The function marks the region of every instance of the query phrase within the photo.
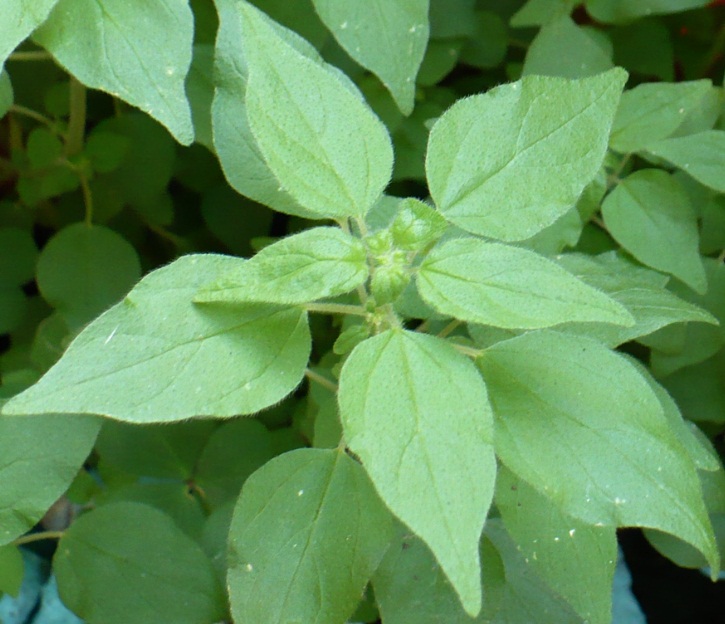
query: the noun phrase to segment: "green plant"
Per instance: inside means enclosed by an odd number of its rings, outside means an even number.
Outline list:
[[[725,153],[722,89],[701,76],[716,69],[723,37],[708,36],[708,3],[587,1],[588,26],[569,17],[580,2],[488,2],[405,0],[284,2],[76,0],[10,1],[0,31],[14,87],[16,64],[52,56],[73,78],[47,63],[52,88],[35,95],[51,116],[14,101],[7,73],[0,84],[9,153],[0,174],[15,190],[0,212],[1,329],[11,337],[2,364],[0,527],[6,558],[17,568],[16,546],[45,537],[61,537],[52,564],[64,602],[90,624],[124,622],[344,622],[353,617],[392,624],[411,622],[610,622],[617,527],[643,527],[656,547],[682,565],[719,570],[725,502],[725,474],[711,439],[722,432],[723,248]],[[704,49],[680,56],[686,80],[672,82],[661,52],[633,54],[629,42],[674,28],[665,16],[688,8]],[[62,493],[85,510],[67,529],[23,536]],[[523,63],[507,59],[507,21],[525,32]],[[223,209],[239,199],[223,184],[216,157],[230,186],[246,197],[247,220]],[[259,203],[289,216],[286,235],[270,237],[272,215]],[[188,149],[176,152],[168,133],[121,102],[143,109]],[[241,257],[209,252],[211,231]],[[34,278],[46,304],[20,288]],[[54,233],[35,261],[41,228]],[[457,89],[436,86],[448,76]]]

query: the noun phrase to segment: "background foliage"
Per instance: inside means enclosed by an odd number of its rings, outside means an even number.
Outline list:
[[[725,44],[723,3],[698,0],[404,0],[338,1],[224,0],[4,0],[0,12],[0,388],[0,591],[16,596],[24,574],[21,544],[56,538],[49,591],[87,623],[342,622],[610,622],[618,527],[641,527],[652,546],[682,567],[717,569],[725,541],[725,477],[720,460],[725,419],[725,100],[722,87]]]

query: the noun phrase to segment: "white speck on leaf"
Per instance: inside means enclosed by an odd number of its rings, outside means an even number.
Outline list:
[[[253,571],[253,566],[251,563],[247,563],[245,567],[246,571],[251,572]]]
[[[116,326],[109,335],[104,342],[104,345],[109,343],[115,335],[117,331],[119,328],[119,326]]]
[[[573,538],[576,531],[575,529],[571,529],[570,531],[569,529],[569,536]]]
[[[300,497],[304,494],[304,489],[303,491],[302,489],[297,492],[297,496]]]

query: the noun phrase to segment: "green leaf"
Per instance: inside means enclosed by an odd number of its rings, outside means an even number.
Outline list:
[[[23,229],[12,227],[0,228],[0,285],[4,286],[11,285],[19,286],[33,279],[38,252],[36,245],[30,233]]]
[[[483,584],[485,592],[482,610],[477,617],[470,617],[463,609],[457,596],[431,551],[424,542],[411,534],[403,525],[399,525],[394,539],[373,578],[375,595],[384,623],[390,624],[489,624],[499,605],[505,581],[503,567],[499,557],[488,540],[483,537],[481,548]]]
[[[280,185],[260,152],[248,123],[245,102],[248,79],[248,68],[242,45],[243,38],[238,3],[234,0],[215,0],[220,22],[215,48],[214,71],[216,82],[212,111],[213,143],[226,177],[232,187],[247,197],[285,213],[316,218],[311,213],[300,206]],[[287,33],[291,45],[296,45],[299,52],[319,61],[316,50],[304,40],[280,28],[280,34]]]
[[[110,187],[109,192],[134,206],[153,204],[166,190],[172,177],[174,163],[176,158],[173,140],[161,126],[145,115],[137,113],[129,113],[103,120],[94,129],[91,136],[98,134],[111,134],[120,137],[114,141],[118,144],[127,143],[127,148],[121,148],[123,155],[121,162],[108,173],[98,177],[96,181],[102,181]]]
[[[3,5],[3,18],[0,24],[0,71],[8,57],[18,45],[30,35],[47,17],[51,10],[58,0],[4,0]]]
[[[499,518],[488,521],[485,534],[497,551],[498,559],[503,563],[506,583],[503,596],[493,624],[528,624],[532,622],[539,624],[582,624],[582,618],[537,574],[530,562],[522,554],[516,544],[505,530]]]
[[[709,0],[639,0],[635,3],[628,0],[586,0],[585,4],[588,13],[598,21],[606,23],[623,23],[655,14],[664,14],[680,12],[702,7],[708,4]]]
[[[711,447],[709,442],[695,424],[684,420],[677,404],[664,387],[658,383],[645,366],[637,360],[630,358],[632,363],[647,382],[659,400],[664,414],[673,433],[687,451],[696,467],[702,471],[714,472],[722,469],[719,458],[715,450]]]
[[[570,603],[586,622],[593,624],[612,624],[612,596],[611,591],[617,556],[616,532],[614,527],[594,527],[564,514],[554,504],[508,470],[504,468],[499,471],[495,500],[505,527],[517,545],[528,564],[546,581],[549,586]]]
[[[500,86],[484,94],[459,100],[435,124],[430,134],[426,163],[430,192],[437,205],[449,221],[472,233],[509,241],[526,239],[552,223],[574,205],[584,188],[596,176],[605,154],[609,131],[627,74],[620,69],[614,69],[603,74],[575,81],[555,77],[527,76],[519,82]]]
[[[703,258],[708,284],[708,291],[702,295],[694,292],[689,288],[676,281],[669,286],[679,297],[710,312],[719,322],[719,326],[697,324],[687,324],[683,327],[666,329],[648,338],[647,342],[652,346],[650,361],[650,367],[658,378],[664,377],[681,368],[704,361],[719,351],[725,343],[725,265],[716,258]]]
[[[418,290],[423,298],[438,311],[461,320],[508,328],[542,328],[573,320],[605,322],[631,326],[633,319],[625,308],[604,294],[590,287],[549,260],[533,252],[519,248],[472,238],[461,238],[449,241],[433,250],[420,265],[417,277]]]
[[[352,216],[363,217],[377,200],[390,179],[393,159],[390,138],[384,126],[359,97],[348,88],[330,66],[314,62],[299,52],[287,42],[258,10],[245,3],[238,5],[242,26],[244,55],[248,64],[249,76],[246,92],[247,119],[257,144],[267,164],[281,184],[303,207],[320,216],[340,218]]]
[[[313,0],[316,11],[342,47],[358,63],[378,76],[388,89],[404,114],[410,114],[414,108],[415,79],[426,49],[429,34],[428,11],[429,0],[374,0],[364,3],[333,0]]]
[[[103,461],[130,474],[159,478],[185,480],[191,478],[195,467],[207,439],[216,427],[212,421],[194,421],[170,425],[147,425],[141,426],[111,421],[105,421],[95,448]]]
[[[116,232],[102,226],[88,226],[82,222],[67,227],[56,234],[43,249],[37,262],[37,281],[40,292],[47,301],[57,309],[70,326],[79,327],[91,320],[124,296],[141,276],[141,267],[135,248]]]
[[[556,0],[553,2],[550,0],[528,0],[523,7],[518,10],[510,19],[511,26],[518,28],[530,26],[542,26],[548,23],[559,19],[563,16],[569,16],[580,0]]]
[[[394,245],[399,248],[408,251],[421,251],[439,239],[449,227],[447,223],[440,213],[421,201],[411,198],[406,198],[398,204],[396,214],[390,227],[390,231]]]
[[[259,421],[247,418],[242,418],[223,424],[209,438],[194,468],[193,478],[203,491],[207,502],[215,508],[231,499],[236,499],[245,481],[252,473],[274,457],[271,433]]]
[[[7,544],[34,526],[51,506],[66,490],[91,451],[101,422],[93,417],[52,415],[17,417],[0,416],[0,545]]]
[[[640,150],[652,143],[669,137],[683,122],[689,113],[697,109],[698,105],[713,88],[710,79],[675,83],[651,83],[641,84],[623,94],[614,120],[610,141],[610,148],[625,153]]]
[[[14,597],[18,597],[23,579],[24,571],[24,565],[22,555],[20,549],[13,545],[0,546],[0,593],[6,593]]]
[[[0,118],[4,117],[14,102],[14,94],[12,85],[8,74],[4,71],[0,71]]]
[[[289,304],[306,303],[317,299],[344,294],[364,283],[368,275],[367,257],[365,248],[361,241],[335,227],[318,227],[285,238],[263,249],[248,261],[237,261],[235,270],[217,281],[202,288],[195,298],[196,302],[259,302]]]
[[[667,139],[647,146],[647,151],[655,156],[665,159],[688,174],[701,183],[721,193],[725,193],[725,160],[722,156],[725,151],[725,130],[709,130],[692,135]]]
[[[595,338],[608,346],[613,347],[649,334],[674,323],[695,322],[717,324],[717,319],[704,309],[687,302],[665,288],[667,278],[660,274],[637,266],[614,252],[594,257],[578,254],[565,254],[556,261],[568,271],[594,288],[605,293],[625,307],[635,319],[635,323],[631,328],[598,323],[567,323],[558,327],[559,331],[566,331]]]
[[[232,269],[237,261],[230,257],[211,255],[185,256],[145,277],[125,299],[87,327],[70,346],[61,360],[34,386],[5,405],[4,413],[64,412],[101,414],[121,420],[142,423],[172,421],[203,415],[222,417],[255,412],[275,403],[291,392],[302,378],[310,353],[310,338],[305,311],[252,304],[243,308],[196,306],[190,303],[198,288]]]
[[[612,69],[611,49],[607,51],[583,28],[577,25],[567,14],[542,26],[539,32],[532,42],[527,52],[522,75],[537,75],[558,76],[575,79],[594,75]]]
[[[602,215],[609,232],[616,241],[642,263],[664,272],[670,273],[702,294],[707,288],[707,280],[698,248],[698,231],[696,215],[685,191],[675,178],[662,170],[654,169],[638,170],[621,181],[602,203]]]
[[[131,502],[144,504],[154,508],[164,513],[188,536],[195,540],[200,539],[208,512],[203,509],[198,498],[191,493],[189,484],[178,480],[155,481],[149,478],[132,483],[122,482],[115,484],[106,483],[106,487],[100,494],[96,496],[94,502],[97,506],[123,502]]]
[[[140,503],[120,502],[100,507],[78,518],[60,540],[53,564],[60,596],[66,605],[89,624],[155,624],[161,621],[172,621],[179,624],[196,624],[215,621],[223,617],[224,599],[209,560],[199,545],[184,534],[167,515]]]
[[[480,568],[478,546],[482,528],[491,502],[496,470],[491,439],[491,419],[485,387],[472,363],[443,340],[414,332],[391,330],[358,344],[342,368],[339,393],[340,416],[347,445],[361,460],[383,500],[396,515],[428,544],[455,588],[467,613],[475,616],[481,608]]]
[[[685,367],[668,376],[661,381],[674,398],[686,417],[696,422],[707,423],[711,422],[719,424],[725,422],[725,385],[722,381],[725,375],[725,351],[721,350],[713,356],[694,365]]]
[[[234,621],[264,624],[281,624],[289,622],[315,622],[319,624],[336,624],[347,621],[354,611],[368,581],[385,552],[391,536],[390,516],[380,502],[362,468],[341,450],[300,449],[277,457],[251,476],[245,485],[234,512],[229,537],[230,561],[228,584]]]
[[[461,51],[461,62],[482,69],[489,69],[500,65],[506,57],[509,43],[509,34],[505,23],[501,16],[492,11],[480,10],[475,13],[473,22],[474,32],[466,41]]]
[[[126,158],[130,145],[130,141],[128,137],[113,132],[95,131],[90,133],[87,139],[84,152],[86,156],[90,159],[93,170],[99,173],[108,173],[120,167]]]
[[[193,57],[186,83],[186,89],[190,104],[195,134],[195,141],[214,151],[211,110],[214,94],[213,70],[214,66],[214,46],[209,44],[195,44],[193,50]]]
[[[190,144],[194,137],[190,110],[184,88],[184,82],[192,60],[193,14],[186,0],[164,0],[150,4],[142,0],[58,0],[48,19],[34,34],[35,40],[52,54],[62,66],[85,85],[105,91],[136,106],[162,123],[181,144]]]
[[[673,534],[699,549],[715,569],[719,566],[717,549],[703,500],[696,468],[687,451],[673,434],[656,395],[635,368],[623,358],[591,340],[543,330],[498,343],[489,348],[479,363],[489,389],[496,422],[496,453],[506,466],[553,502],[561,512],[597,526],[636,526],[654,528]]]
[[[635,74],[640,74],[639,80],[649,80],[653,77],[657,77],[664,81],[672,82],[675,78],[674,73],[675,60],[673,44],[670,27],[657,17],[645,18],[610,29],[608,33],[614,48],[614,61],[616,65],[623,67],[628,71]]]

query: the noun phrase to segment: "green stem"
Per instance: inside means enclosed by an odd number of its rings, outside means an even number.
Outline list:
[[[43,61],[52,59],[52,55],[45,51],[22,51],[20,52],[15,52],[10,55],[7,60],[10,61]]]
[[[308,368],[305,371],[305,376],[311,381],[313,381],[333,393],[337,393],[339,387],[335,383],[329,380],[323,376]]]
[[[21,105],[13,104],[8,110],[8,112],[27,117],[43,124],[49,127],[53,130],[55,130],[55,126],[53,121],[40,113]]]
[[[67,157],[72,157],[80,153],[83,149],[85,137],[86,115],[86,87],[76,79],[72,77],[70,83],[70,112],[66,148],[65,152]]]
[[[93,198],[88,179],[84,173],[79,172],[79,177],[84,200],[85,212],[85,223],[90,228],[93,224],[93,219],[94,209]]]
[[[455,319],[443,328],[437,335],[438,337],[443,338],[447,337],[451,333],[458,327],[462,324],[462,321]]]
[[[307,311],[315,313],[332,314],[346,314],[365,317],[369,314],[367,312],[362,306],[328,303],[309,303],[304,306]]]
[[[628,153],[623,156],[617,167],[607,178],[607,185],[609,189],[614,186],[620,182],[619,176],[626,166],[631,158],[633,154],[632,153]]]
[[[64,535],[64,531],[47,531],[43,532],[32,533],[18,538],[11,543],[16,546],[43,540],[54,539],[60,539]]]
[[[485,351],[484,349],[478,349],[455,343],[450,343],[455,349],[464,354],[474,359],[477,359],[483,355]]]

